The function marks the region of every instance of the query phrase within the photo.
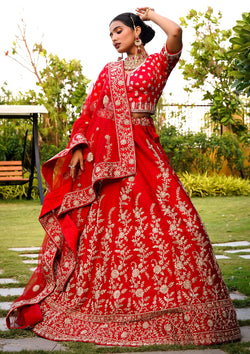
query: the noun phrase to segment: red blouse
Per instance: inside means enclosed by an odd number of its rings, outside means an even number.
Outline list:
[[[181,55],[181,51],[174,54],[169,54],[165,45],[160,52],[148,56],[144,63],[130,73],[125,73],[126,85],[129,105],[130,105],[131,112],[146,112],[154,114],[156,109],[157,103],[166,84],[166,82],[172,70],[177,63]]]

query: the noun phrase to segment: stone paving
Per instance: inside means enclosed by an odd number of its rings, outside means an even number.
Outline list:
[[[35,338],[31,337],[33,338],[13,339],[0,339],[0,351],[7,352],[19,352],[23,350],[34,351],[40,350],[47,351],[66,351],[66,348],[61,345],[61,344],[54,341],[46,340],[47,339],[37,337]]]
[[[32,351],[40,350],[49,351],[67,351],[63,344],[38,337],[30,337],[32,338],[8,339],[0,339],[0,352],[19,352],[23,350]],[[11,248],[11,251],[18,252],[20,257],[23,258],[23,262],[31,266],[30,270],[34,271],[38,261],[38,254],[39,248],[34,247],[32,248]],[[18,285],[18,281],[10,278],[0,278],[0,296],[4,297],[11,296],[20,296],[25,288],[19,287],[11,287],[12,284]],[[223,251],[228,255],[216,255],[216,259],[230,259],[230,254],[244,253],[244,255],[240,254],[238,256],[244,259],[250,259],[250,248],[241,248],[243,249],[235,248],[237,249],[227,250]],[[167,354],[176,354],[180,353],[191,354],[221,354],[226,353],[219,349],[207,349],[203,350],[168,351]],[[218,247],[245,247],[250,246],[250,242],[246,241],[241,241],[237,242],[219,243],[212,245]],[[250,308],[244,308],[242,309],[236,309],[238,320],[246,320],[250,319]],[[242,338],[241,342],[250,342],[250,326],[241,327]],[[231,298],[240,300],[248,298],[244,295],[236,292],[230,294]],[[3,301],[0,304],[0,310],[7,310],[10,308],[11,302]],[[5,318],[0,318],[0,331],[8,331],[6,324]],[[1,285],[10,286],[7,288],[1,288]],[[144,352],[144,354],[153,354],[153,352]],[[157,352],[157,354],[162,354],[167,352]],[[3,272],[0,268],[0,276]],[[129,354],[135,354],[134,352]]]

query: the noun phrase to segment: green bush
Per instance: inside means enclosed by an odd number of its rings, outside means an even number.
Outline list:
[[[19,185],[8,185],[0,186],[0,199],[7,200],[19,199],[23,199],[27,198],[28,194],[29,183],[25,183],[27,184]],[[38,182],[35,174],[35,177],[33,183],[33,187],[31,193],[31,199],[39,199],[39,195]],[[29,174],[27,171],[24,176],[25,178],[29,178]],[[44,193],[46,189],[44,184],[43,183],[43,187]]]
[[[206,174],[193,174],[185,172],[179,175],[181,181],[185,189],[190,197],[222,196],[245,196],[250,195],[250,181],[245,179],[235,177],[215,174],[216,175],[209,176]],[[2,186],[0,186],[0,199],[8,200],[15,199],[23,199],[27,198],[28,190],[28,183],[24,185]],[[37,186],[37,181],[35,178],[34,181],[31,197],[33,199],[39,199],[39,192]],[[43,184],[44,191],[45,193],[45,187]]]
[[[44,144],[40,146],[40,150],[41,164],[45,163],[47,161],[54,156],[64,149],[66,148],[68,140],[67,138],[64,138],[60,143],[59,147],[57,147],[53,144],[47,145],[48,144]]]
[[[181,173],[185,172],[202,174],[207,173],[211,174],[218,173],[221,171],[223,164],[226,161],[232,175],[240,175],[243,179],[248,177],[249,168],[244,167],[244,161],[246,158],[244,155],[244,148],[235,136],[229,133],[225,133],[221,136],[214,134],[209,137],[203,132],[194,133],[190,132],[183,133],[174,126],[170,125],[166,125],[161,128],[160,141],[172,167],[177,173]]]
[[[0,137],[0,159],[3,160],[22,160],[24,137],[25,132],[24,129],[18,129],[21,127],[13,125],[13,122],[10,122],[6,120],[1,121],[0,130],[1,128]]]
[[[185,189],[190,197],[198,196],[196,197],[217,196],[246,196],[250,194],[250,181],[248,180],[231,176],[227,177],[224,175],[219,175],[217,174],[210,176],[206,174],[191,174],[186,172],[179,176],[182,183]]]

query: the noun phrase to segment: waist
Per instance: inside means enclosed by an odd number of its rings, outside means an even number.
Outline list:
[[[131,120],[133,125],[135,125],[150,126],[152,123],[152,114],[148,112],[131,112]],[[114,120],[114,113],[112,110],[108,110],[107,109],[103,110],[100,110],[99,112],[99,116],[103,118],[108,119]]]
[[[132,123],[133,125],[150,126],[152,123],[152,119],[151,115],[144,115],[146,114],[140,115],[136,115],[132,114],[131,117]]]
[[[132,118],[144,118],[142,117],[147,118],[151,118],[152,113],[151,115],[151,113],[143,112],[132,112],[131,114]]]

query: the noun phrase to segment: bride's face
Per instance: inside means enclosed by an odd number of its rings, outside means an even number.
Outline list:
[[[112,40],[114,46],[117,50],[119,53],[123,53],[134,54],[136,51],[136,47],[134,43],[136,35],[140,35],[139,34],[134,32],[136,31],[122,23],[124,22],[119,21],[115,21],[111,23],[110,28],[110,36]],[[137,30],[138,33],[140,28],[140,26]]]

